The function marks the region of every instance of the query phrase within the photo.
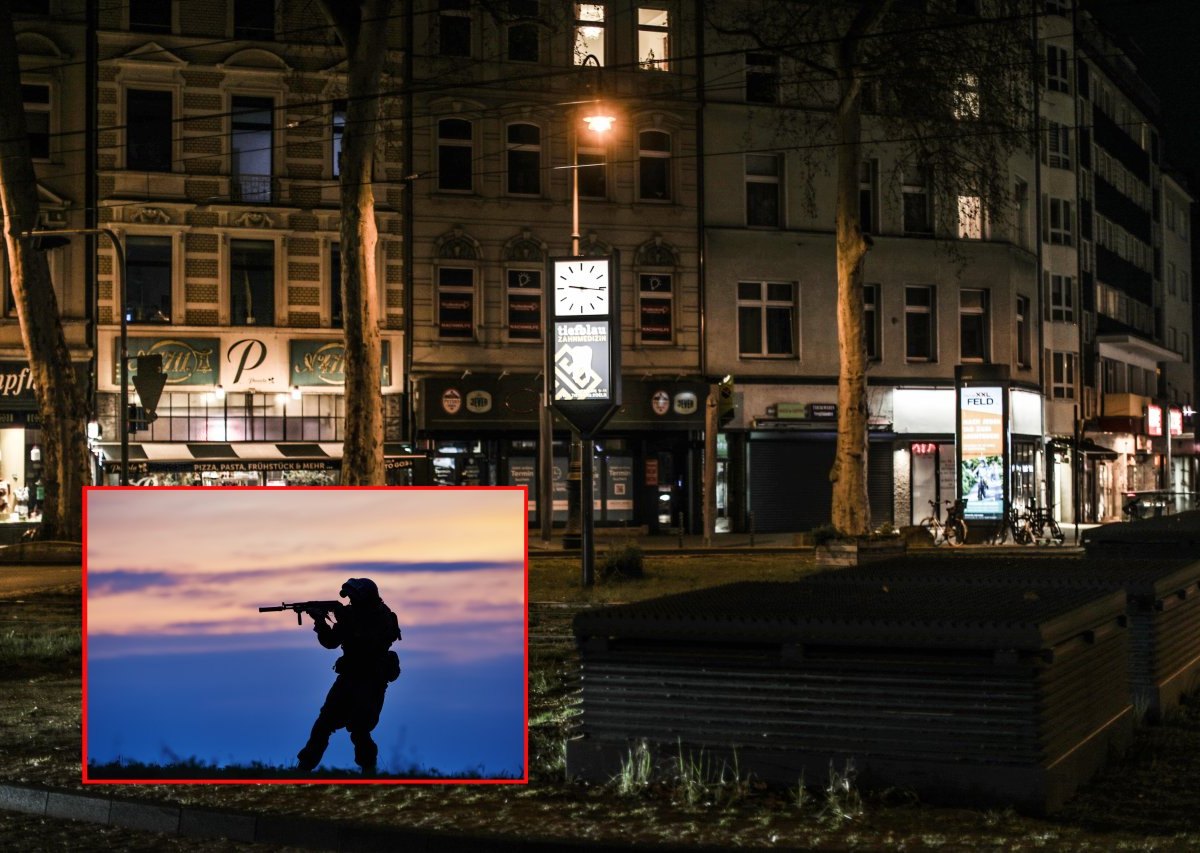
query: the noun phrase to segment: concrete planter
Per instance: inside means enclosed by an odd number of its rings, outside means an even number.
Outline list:
[[[815,558],[817,566],[836,567],[863,565],[883,560],[906,556],[907,547],[905,540],[897,535],[881,539],[861,538],[842,538],[829,540],[815,547]]]

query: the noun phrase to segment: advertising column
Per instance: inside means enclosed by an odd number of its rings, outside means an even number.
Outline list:
[[[965,500],[965,518],[1001,520],[1005,513],[1006,445],[1005,389],[999,386],[977,387],[959,387],[959,496]]]

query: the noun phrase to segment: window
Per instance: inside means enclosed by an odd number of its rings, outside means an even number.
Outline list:
[[[274,273],[275,245],[272,241],[242,240],[230,240],[230,280],[229,285],[231,325],[273,325],[275,321],[275,278]]]
[[[1177,331],[1175,327],[1169,326],[1167,330],[1166,343],[1167,348],[1173,352],[1179,352],[1178,343]]]
[[[1045,240],[1052,244],[1069,246],[1073,244],[1073,227],[1071,203],[1069,200],[1054,198],[1047,198],[1047,211]]]
[[[873,159],[863,160],[860,166],[859,212],[860,218],[860,227],[864,233],[873,234],[878,233],[878,223],[876,217],[878,206],[878,186],[877,182],[878,170],[878,161]]]
[[[606,7],[600,2],[590,4],[575,4],[575,33],[573,55],[573,61],[575,65],[591,64],[589,57],[593,58],[602,67],[605,63]]]
[[[906,361],[936,361],[936,307],[934,298],[935,290],[932,286],[906,286],[905,291],[905,343]]]
[[[1075,374],[1076,354],[1067,352],[1048,351],[1050,358],[1051,396],[1055,399],[1075,399]]]
[[[1054,274],[1044,273],[1048,294],[1047,310],[1048,314],[1047,319],[1060,322],[1074,322],[1074,296],[1075,286],[1073,277]]]
[[[158,33],[171,33],[171,0],[130,0],[129,7],[129,29],[132,31]]]
[[[607,197],[607,167],[604,149],[593,147],[581,147],[577,148],[577,166],[579,193],[582,198],[603,199]]]
[[[512,22],[507,29],[507,54],[510,61],[535,62],[540,61],[540,41],[537,21],[540,15],[539,0],[509,0],[508,5],[509,17]]]
[[[881,333],[879,303],[880,284],[864,284],[864,322],[863,326],[865,349],[868,360],[879,360],[881,356]]]
[[[523,341],[537,341],[541,339],[541,315],[542,273],[537,270],[511,269],[507,271],[507,298],[508,336],[510,340]]]
[[[745,58],[745,100],[750,103],[774,104],[778,102],[779,86],[779,61],[777,56],[761,53],[746,53]]]
[[[670,170],[671,162],[671,138],[669,134],[658,131],[644,131],[639,134],[639,200],[669,201],[671,197]]]
[[[471,339],[474,335],[474,270],[469,268],[440,267],[438,271],[438,297],[437,320],[439,337],[445,339]]]
[[[1182,301],[1186,303],[1190,302],[1191,289],[1190,278],[1188,272],[1180,270],[1179,274],[1180,294]]]
[[[645,343],[671,343],[673,339],[673,312],[672,275],[668,273],[652,273],[639,275],[639,324],[640,342]]]
[[[953,95],[953,115],[956,120],[973,120],[980,118],[980,92],[978,76],[972,73],[967,73],[959,76]]]
[[[1046,121],[1046,145],[1043,154],[1043,162],[1054,168],[1070,170],[1072,166],[1071,128],[1067,125],[1051,121]]]
[[[126,168],[132,170],[165,172],[171,170],[173,161],[173,97],[170,91],[127,89],[126,94]]]
[[[21,89],[30,154],[35,159],[46,160],[50,158],[51,118],[50,88],[48,84],[33,83],[29,84],[21,83]]]
[[[1167,262],[1167,290],[1169,295],[1175,296],[1177,292],[1177,278],[1175,265],[1171,262]]]
[[[231,189],[234,200],[249,202],[268,202],[272,200],[271,183],[273,152],[273,125],[274,103],[271,98],[240,96],[234,95],[231,99]]]
[[[1015,221],[1016,237],[1018,245],[1024,248],[1028,248],[1030,243],[1029,224],[1029,184],[1022,180],[1017,180],[1014,185]]]
[[[1181,332],[1180,337],[1181,353],[1184,363],[1191,363],[1192,357],[1192,351],[1190,334],[1186,332]]]
[[[796,354],[794,335],[796,316],[795,283],[757,282],[739,282],[738,287],[738,321],[739,353],[743,356],[757,357],[780,356],[792,356]]]
[[[957,200],[958,214],[958,239],[983,239],[983,215],[980,197],[971,195],[959,195]]]
[[[331,133],[332,147],[331,152],[332,174],[335,177],[339,176],[341,171],[341,159],[346,119],[347,102],[343,99],[332,101],[331,108]]]
[[[651,8],[638,8],[638,62],[640,69],[668,71],[669,51],[669,14],[667,10]]]
[[[960,360],[964,362],[989,362],[989,336],[988,291],[980,289],[963,289],[960,293]]]
[[[1046,86],[1047,90],[1070,93],[1069,60],[1068,50],[1052,45],[1047,45],[1046,52]]]
[[[238,39],[265,40],[273,40],[275,34],[274,3],[261,0],[234,0],[233,9],[234,37]]]
[[[1016,296],[1016,347],[1015,360],[1019,367],[1027,368],[1031,366],[1030,308],[1030,298],[1023,296]]]
[[[344,326],[341,274],[340,244],[332,244],[330,248],[329,287],[330,322],[331,328],[340,328]]]
[[[172,241],[171,237],[143,236],[131,236],[127,238],[125,246],[126,274],[126,311],[128,320],[135,323],[170,323],[172,310]]]
[[[781,155],[746,154],[745,158],[746,180],[746,217],[748,226],[767,227],[780,227],[782,223],[780,189],[781,179]]]
[[[470,0],[439,0],[438,31],[438,55],[449,57],[469,57],[471,53],[472,24],[470,8]]]
[[[924,169],[905,170],[902,176],[902,206],[903,230],[905,234],[931,235],[933,230],[929,198],[929,180],[928,171]]]
[[[437,187],[443,191],[470,192],[473,188],[473,127],[471,122],[460,119],[442,119],[438,123]]]
[[[536,195],[540,194],[540,130],[537,126],[529,124],[512,124],[507,127],[507,140],[508,144],[507,159],[508,190],[509,194]]]

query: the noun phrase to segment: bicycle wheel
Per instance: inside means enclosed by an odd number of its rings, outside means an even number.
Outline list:
[[[1062,545],[1066,537],[1055,519],[1051,518],[1048,521],[1048,525],[1050,538],[1054,540],[1058,545]]]
[[[1021,545],[1030,545],[1033,541],[1033,536],[1026,520],[1021,520],[1023,521],[1013,526],[1012,530],[1014,542]]]
[[[920,522],[919,526],[927,532],[929,536],[931,544],[938,545],[938,535],[941,529],[940,523],[932,517],[926,517]]]
[[[948,523],[945,529],[946,541],[953,546],[960,546],[966,543],[967,535],[967,527],[965,521],[959,519],[955,519]]]

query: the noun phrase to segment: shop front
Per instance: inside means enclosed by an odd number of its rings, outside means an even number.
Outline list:
[[[593,480],[595,523],[600,526],[634,526],[655,533],[682,522],[687,529],[700,524],[699,470],[702,463],[703,395],[707,393],[704,383],[680,380],[659,382],[623,379],[623,406],[596,438]],[[417,387],[418,446],[430,454],[437,482],[447,485],[525,485],[528,490],[529,525],[537,525],[538,409],[542,381],[539,375],[469,373],[465,376],[421,378]],[[567,479],[570,457],[569,425],[555,418],[553,454],[553,519],[559,526],[567,521]]]

